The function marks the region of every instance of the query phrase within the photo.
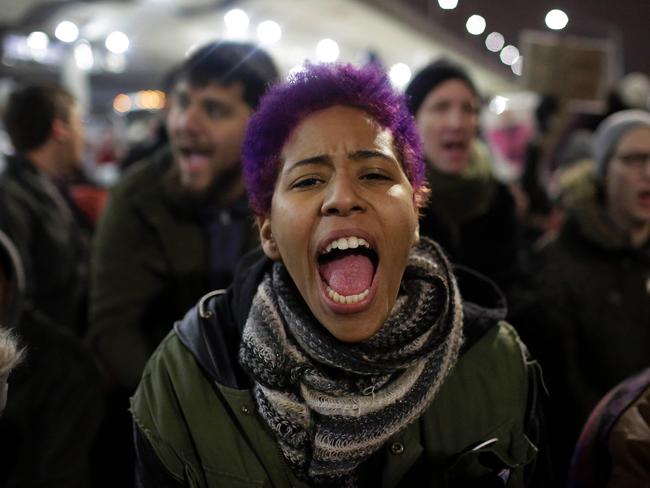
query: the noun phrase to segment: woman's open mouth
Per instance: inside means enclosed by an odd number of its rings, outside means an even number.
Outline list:
[[[350,313],[359,311],[365,308],[372,299],[375,290],[374,283],[379,261],[378,255],[367,240],[359,236],[352,235],[333,239],[322,249],[318,256],[317,261],[322,290],[326,303],[337,313]]]

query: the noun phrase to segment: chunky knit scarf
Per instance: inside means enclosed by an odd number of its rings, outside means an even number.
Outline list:
[[[276,263],[259,286],[245,326],[239,359],[254,381],[253,394],[259,412],[274,435],[287,462],[298,476],[316,485],[355,486],[357,482],[357,468],[393,436],[419,417],[433,399],[457,359],[462,339],[462,313],[459,293],[449,264],[438,245],[423,237],[420,244],[412,250],[396,304],[385,324],[374,336],[360,343],[350,344],[338,341],[313,317],[283,265]]]

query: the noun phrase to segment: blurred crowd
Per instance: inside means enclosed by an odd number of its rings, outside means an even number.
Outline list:
[[[167,77],[167,105],[141,140],[127,148],[109,135],[86,130],[78,102],[64,87],[41,84],[16,86],[3,107],[2,123],[11,144],[0,177],[0,405],[0,487],[83,487],[134,486],[134,454],[129,398],[135,392],[148,359],[176,322],[207,292],[228,287],[242,258],[260,244],[242,179],[241,154],[247,123],[268,87],[280,78],[271,56],[252,45],[224,42],[199,48]],[[636,73],[616,81],[597,112],[584,113],[572,102],[554,94],[535,94],[525,109],[489,113],[482,92],[461,65],[439,58],[417,72],[405,90],[406,103],[416,123],[427,168],[427,196],[419,217],[420,234],[438,242],[454,266],[473,269],[495,283],[508,300],[507,316],[536,362],[541,440],[538,446],[541,486],[637,486],[634,476],[648,476],[650,439],[647,415],[650,355],[650,80]],[[84,172],[85,145],[92,143],[94,163],[114,163],[118,175],[105,187]],[[636,408],[641,414],[624,416]]]

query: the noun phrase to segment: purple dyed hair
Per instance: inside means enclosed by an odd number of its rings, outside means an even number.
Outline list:
[[[322,64],[318,65],[307,65],[305,70],[294,75],[286,82],[273,86],[263,98],[258,109],[249,122],[243,150],[243,171],[251,207],[257,215],[269,215],[272,198],[280,168],[280,154],[291,133],[303,119],[314,112],[337,105],[356,107],[368,113],[382,128],[387,129],[392,133],[396,150],[406,175],[415,191],[416,201],[419,205],[426,195],[425,168],[420,142],[413,118],[407,108],[404,98],[393,89],[385,72],[378,66],[370,64],[360,68],[347,64]]]

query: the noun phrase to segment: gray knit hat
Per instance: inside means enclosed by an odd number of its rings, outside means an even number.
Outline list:
[[[596,174],[599,179],[604,178],[608,161],[610,160],[620,139],[628,132],[640,126],[645,126],[650,127],[650,112],[642,110],[625,110],[613,114],[606,118],[598,127],[593,137],[593,155],[596,166]]]

